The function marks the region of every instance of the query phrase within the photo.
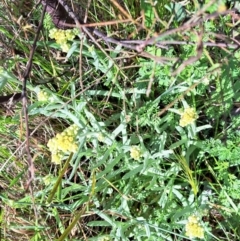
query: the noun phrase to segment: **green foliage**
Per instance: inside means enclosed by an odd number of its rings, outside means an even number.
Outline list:
[[[45,15],[43,24],[45,29],[48,30],[53,29],[55,27],[52,21],[50,14],[46,13]]]
[[[61,42],[49,41],[52,26],[49,16],[45,16],[44,30],[35,53],[31,75],[27,85],[29,100],[28,110],[30,130],[34,132],[30,140],[31,153],[34,159],[35,171],[34,189],[31,195],[22,188],[28,174],[27,160],[22,143],[24,130],[21,111],[18,107],[3,109],[0,121],[1,146],[0,150],[1,206],[5,210],[1,218],[13,217],[5,228],[7,234],[17,237],[12,230],[23,230],[29,240],[75,240],[190,240],[203,235],[193,236],[196,230],[204,231],[204,240],[239,240],[240,234],[238,230],[240,188],[239,175],[239,115],[232,112],[234,102],[239,102],[240,52],[212,47],[205,47],[201,57],[195,62],[188,64],[176,77],[171,74],[183,61],[197,55],[196,45],[188,44],[188,41],[197,41],[199,27],[169,35],[164,40],[185,41],[186,44],[178,45],[171,44],[159,49],[156,43],[143,49],[154,57],[166,57],[166,62],[160,63],[152,59],[132,55],[120,46],[106,45],[99,41],[101,48],[77,32],[55,31],[55,39],[67,40],[68,46],[67,53],[62,53]],[[196,1],[190,2],[148,1],[136,1],[136,7],[132,10],[134,1],[125,2],[132,16],[136,16],[139,5],[143,11],[144,25],[136,25],[139,35],[145,39],[166,28],[172,29],[183,25],[201,6]],[[14,32],[15,24],[7,22],[12,28],[1,27],[0,31],[8,41],[14,40],[14,48],[18,51],[18,55],[8,56],[0,72],[0,92],[8,93],[21,88],[19,67],[24,69],[28,60],[29,48],[34,36],[31,32]],[[221,32],[230,37],[229,17],[205,21],[203,41],[212,41],[213,33]],[[61,161],[57,165],[51,161],[51,151],[46,144],[57,135],[61,137],[61,147],[74,141],[74,154],[68,150],[61,155]],[[113,10],[100,1],[94,1],[94,9],[101,9],[103,15],[114,14]],[[72,124],[77,126],[78,131],[74,137],[64,134]],[[208,13],[217,11],[219,2],[207,9]],[[125,35],[132,34],[132,26],[125,25]],[[192,121],[181,126],[182,117]],[[60,149],[60,143],[55,141],[55,150]],[[96,15],[91,7],[89,15]],[[194,113],[194,119],[185,109]],[[93,16],[98,20],[102,16]],[[66,143],[62,143],[67,138]]]
[[[230,167],[231,166],[235,166],[239,165],[239,158],[240,147],[236,144],[239,143],[240,134],[238,130],[237,132],[233,133],[235,134],[229,137],[232,138],[224,142],[218,139],[216,140],[212,139],[208,140],[204,146],[204,149],[212,156],[216,158],[221,162],[222,161],[227,161]]]

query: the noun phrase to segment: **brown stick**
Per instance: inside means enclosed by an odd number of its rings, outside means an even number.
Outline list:
[[[11,105],[13,103],[20,101],[22,98],[22,93],[14,93],[16,94],[11,94],[4,96],[0,96],[0,103],[2,104],[7,103]]]
[[[162,38],[170,35],[181,31],[182,32],[204,22],[205,21],[216,18],[217,17],[221,15],[232,14],[233,14],[233,11],[229,10],[226,11],[218,13],[220,12],[218,12],[211,14],[207,15],[204,19],[204,17],[201,18],[197,16],[195,16],[187,22],[181,26],[180,27],[168,30],[162,33],[157,36],[151,38],[147,40],[146,40],[137,47],[139,51],[143,50],[146,46],[156,44],[159,42],[161,43],[161,40]],[[194,22],[193,20],[194,18]]]
[[[28,78],[31,71],[32,66],[32,62],[35,50],[36,50],[36,46],[42,26],[44,17],[46,10],[46,6],[45,6],[42,13],[40,21],[34,40],[32,48],[30,53],[29,60],[27,64],[25,73],[24,74],[22,82],[23,82],[22,93],[22,98],[23,110],[25,119],[26,131],[26,148],[28,165],[29,179],[26,185],[26,191],[29,187],[31,192],[32,192],[32,188],[30,185],[34,179],[35,174],[34,173],[34,166],[30,151],[30,143],[29,136],[30,138],[29,123],[28,119],[27,100],[27,92],[26,87]]]

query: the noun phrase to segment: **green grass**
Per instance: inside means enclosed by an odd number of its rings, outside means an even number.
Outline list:
[[[25,135],[25,126],[20,103],[10,109],[1,108],[0,131],[0,208],[1,240],[148,240],[201,240],[189,237],[185,228],[189,227],[205,234],[202,240],[240,240],[239,221],[239,160],[240,148],[239,115],[232,112],[239,101],[240,51],[229,48],[205,47],[200,59],[188,65],[176,77],[171,74],[182,62],[176,63],[175,59],[185,60],[196,54],[196,47],[189,45],[169,45],[165,48],[159,49],[156,45],[148,46],[145,50],[153,55],[172,58],[168,63],[160,64],[151,59],[135,56],[131,57],[134,52],[112,45],[112,50],[100,40],[104,52],[87,39],[70,41],[71,47],[67,54],[62,52],[60,47],[49,35],[50,23],[46,16],[45,24],[34,57],[31,75],[27,85],[29,100],[29,123],[30,131],[35,133],[30,137],[30,148],[35,167],[35,179],[33,183],[33,194],[25,190],[28,177],[27,158],[24,145]],[[28,11],[32,11],[28,18],[19,19],[21,12],[7,0],[1,7],[0,45],[6,46],[1,51],[0,87],[1,95],[21,91],[21,78],[25,69],[41,10],[33,4]],[[108,34],[126,37],[131,35],[138,39],[144,39],[166,29],[179,27],[200,8],[198,1],[188,2],[184,5],[165,2],[157,3],[155,7],[145,1],[123,1],[133,19],[137,19],[142,9],[145,20],[142,30],[134,23],[109,26],[105,28]],[[76,153],[66,152],[59,166],[51,161],[51,152],[47,145],[48,141],[74,124],[78,125],[77,135],[73,141],[78,145]],[[239,28],[239,23],[234,26],[229,15],[204,22],[204,41],[209,42],[214,38],[213,32],[230,36],[233,30]],[[117,19],[120,12],[109,3],[104,4],[97,0],[92,2],[89,12],[90,20],[100,22]],[[196,39],[196,31],[200,31],[197,26],[191,30],[168,36],[165,40],[191,41]],[[48,101],[38,101],[39,92],[45,93]],[[218,7],[217,3],[206,10],[206,14],[216,11]],[[191,115],[185,113],[189,107],[196,114],[193,120]],[[190,121],[189,125],[181,126],[179,120]],[[228,0],[227,4],[230,8],[234,5]],[[81,62],[79,61],[81,43]],[[31,24],[32,28],[23,28]],[[194,225],[190,220],[197,220]]]

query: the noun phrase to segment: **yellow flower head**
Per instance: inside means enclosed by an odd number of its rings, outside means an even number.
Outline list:
[[[65,35],[67,40],[71,41],[75,38],[76,34],[73,30],[68,29],[68,30],[65,31]]]
[[[131,146],[130,153],[131,158],[133,158],[135,160],[139,160],[142,155],[141,152],[140,148],[137,146]]]
[[[73,125],[69,127],[61,133],[57,134],[55,137],[49,140],[47,145],[52,154],[52,162],[56,164],[61,164],[61,160],[63,159],[64,155],[71,152],[76,153],[78,149],[78,145],[76,138],[78,132],[78,128],[77,125]]]
[[[45,102],[49,100],[50,96],[48,93],[42,90],[38,92],[37,95],[38,101],[41,101]]]
[[[55,39],[55,34],[57,33],[58,29],[54,28],[49,31],[49,36],[50,38]]]
[[[61,45],[62,44],[66,42],[67,40],[65,36],[64,30],[58,29],[60,30],[55,31],[54,34],[55,35],[52,35],[54,39],[55,39],[57,43]]]
[[[180,126],[184,127],[188,125],[193,123],[198,117],[198,116],[196,112],[193,108],[188,107],[188,109],[187,107],[181,115],[180,124],[179,122]]]
[[[77,31],[75,29],[71,30],[66,30],[58,29],[54,28],[49,31],[49,37],[56,40],[56,44],[57,42],[60,46],[63,52],[68,52],[70,48],[70,43],[69,45],[68,41],[72,41],[75,37],[77,35]]]
[[[61,161],[63,157],[61,154],[52,153],[52,162],[57,165],[61,164]]]
[[[193,223],[197,224],[199,222],[199,218],[195,215],[190,216],[188,217],[188,221],[189,223]]]
[[[97,138],[99,142],[104,142],[105,138],[102,133],[98,133]]]
[[[50,175],[45,175],[47,176],[43,177],[43,181],[46,186],[50,184],[51,184],[53,177],[53,175],[49,174]]]
[[[204,230],[200,223],[199,222],[198,218],[194,215],[193,215],[188,218],[188,221],[185,227],[186,231],[186,236],[187,236],[192,239],[193,238],[197,238],[204,239]]]

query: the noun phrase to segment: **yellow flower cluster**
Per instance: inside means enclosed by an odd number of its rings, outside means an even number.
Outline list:
[[[196,112],[193,108],[188,107],[188,108],[185,109],[183,113],[181,113],[180,126],[184,127],[188,125],[193,123],[198,117],[197,113]]]
[[[53,28],[49,32],[49,37],[56,40],[56,41],[60,46],[63,52],[68,52],[70,48],[70,43],[69,45],[68,41],[72,41],[78,33],[78,30],[76,29],[71,29],[65,30]]]
[[[99,142],[104,142],[105,138],[103,134],[102,133],[98,133],[97,138]]]
[[[46,91],[41,90],[37,93],[37,97],[39,101],[41,101],[45,102],[49,100],[50,96]]]
[[[69,127],[61,133],[56,135],[57,136],[51,139],[50,139],[47,145],[49,148],[52,154],[52,162],[56,164],[61,164],[61,160],[63,159],[65,153],[66,154],[71,152],[75,153],[77,151],[78,147],[77,143],[76,138],[79,128],[74,124]]]
[[[139,160],[142,155],[141,152],[140,148],[137,146],[131,146],[130,153],[131,158],[133,158],[135,160]]]
[[[52,174],[49,174],[44,177],[42,178],[44,179],[42,179],[44,183],[46,186],[50,184],[52,183],[50,182],[52,182],[54,177],[53,176]]]
[[[187,236],[192,239],[193,238],[197,238],[204,239],[204,231],[203,227],[199,224],[199,220],[198,220],[197,216],[193,215],[188,217],[188,221],[185,227],[186,231],[186,236]]]

